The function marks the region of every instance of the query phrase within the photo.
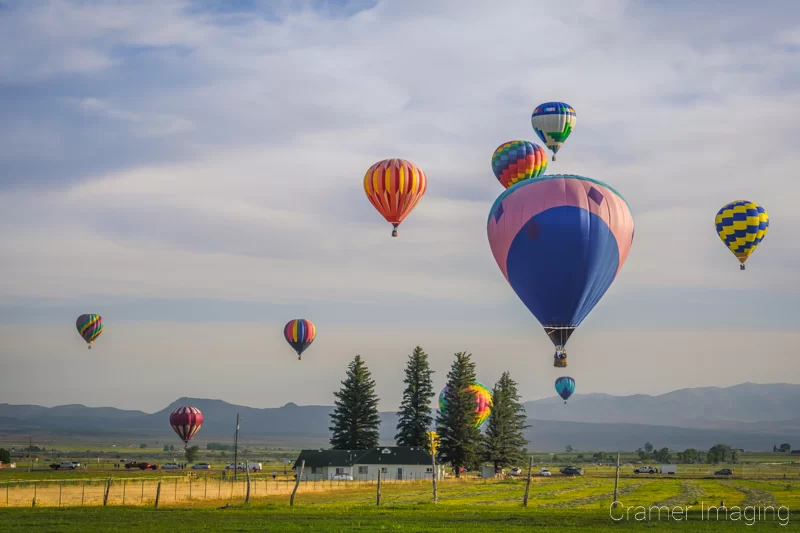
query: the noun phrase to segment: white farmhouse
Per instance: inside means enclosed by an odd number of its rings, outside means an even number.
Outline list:
[[[388,447],[379,447],[367,450],[302,450],[292,469],[299,473],[301,462],[306,461],[301,480],[329,480],[338,474],[351,474],[354,480],[377,480],[379,470],[383,480],[431,480],[434,472],[431,455],[423,447]],[[442,465],[436,464],[437,480],[442,480],[444,471]]]

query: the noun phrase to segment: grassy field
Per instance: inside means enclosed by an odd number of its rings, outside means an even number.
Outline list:
[[[156,509],[145,507],[0,508],[0,532],[113,532],[138,531],[179,533],[188,532],[325,531],[329,533],[355,531],[407,531],[462,532],[478,529],[493,532],[552,531],[566,529],[573,531],[637,530],[653,527],[666,531],[729,531],[731,527],[759,530],[793,528],[792,517],[787,509],[756,519],[756,514],[708,516],[697,511],[724,500],[729,509],[735,505],[785,505],[798,511],[800,503],[800,482],[780,483],[739,480],[621,479],[619,490],[621,506],[610,515],[614,482],[600,478],[540,478],[531,483],[529,507],[522,507],[523,481],[447,481],[440,483],[438,506],[431,502],[430,483],[387,483],[381,487],[382,504],[377,508],[375,485],[356,484],[344,489],[299,494],[293,508],[288,506],[288,494],[257,496],[249,505],[223,500],[185,502]],[[658,515],[656,510],[639,516],[636,506],[694,506],[688,514]]]

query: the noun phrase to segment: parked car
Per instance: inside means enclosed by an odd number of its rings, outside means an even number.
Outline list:
[[[573,466],[568,466],[566,467],[561,469],[560,472],[565,475],[582,475],[583,473],[581,469]]]
[[[198,470],[203,469],[210,470],[212,466],[208,463],[197,463],[191,466],[192,471],[193,470]]]
[[[634,469],[634,473],[636,474],[645,473],[653,474],[659,472],[654,467],[650,466],[647,466],[643,467],[638,467]]]
[[[548,468],[540,468],[539,472],[537,473],[541,476],[550,476],[552,475]]]
[[[244,470],[245,468],[244,464],[242,463],[238,463],[235,467],[233,463],[229,463],[231,464],[226,465],[225,470],[231,470],[235,468],[237,470]]]
[[[173,470],[177,470],[181,468],[180,467],[177,463],[166,463],[161,466],[161,469]]]
[[[343,473],[341,474],[336,474],[330,479],[337,481],[353,481],[353,476],[350,474]]]
[[[728,469],[726,468],[724,469],[719,470],[715,472],[714,471],[714,475],[732,475],[733,473],[731,469]]]
[[[247,467],[250,471],[257,472],[262,470],[262,464],[260,463],[254,463],[249,462],[247,463]]]
[[[522,474],[522,469],[518,467],[514,467],[510,470],[509,475],[513,476],[517,476]]]

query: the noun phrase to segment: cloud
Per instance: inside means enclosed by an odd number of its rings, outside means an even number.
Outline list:
[[[499,273],[486,243],[485,218],[500,189],[488,163],[495,146],[514,138],[534,140],[529,112],[541,101],[566,100],[578,110],[577,128],[548,172],[581,174],[606,181],[626,197],[636,220],[636,239],[625,267],[587,325],[639,324],[649,312],[665,331],[699,310],[736,306],[725,291],[759,296],[759,320],[786,325],[800,316],[786,300],[797,291],[800,245],[795,237],[799,124],[792,110],[800,106],[796,5],[785,1],[767,28],[752,26],[762,7],[736,1],[722,14],[700,4],[572,1],[555,11],[538,2],[507,1],[502,10],[480,1],[254,2],[247,8],[212,2],[54,2],[13,2],[0,15],[0,250],[5,275],[0,281],[0,302],[7,306],[46,307],[70,302],[173,301],[190,316],[191,301],[208,308],[264,302],[280,312],[301,301],[327,306],[397,302],[410,328],[449,313],[467,322],[510,323],[539,330]],[[362,175],[375,160],[403,156],[422,166],[429,178],[428,193],[393,240],[388,226],[363,197]],[[714,233],[712,220],[719,207],[737,198],[757,201],[771,213],[771,231],[744,274]],[[744,316],[725,315],[732,329],[750,327]],[[706,301],[686,311],[693,294]]]

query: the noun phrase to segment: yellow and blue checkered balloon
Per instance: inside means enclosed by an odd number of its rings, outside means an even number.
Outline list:
[[[727,204],[719,210],[715,219],[716,229],[720,238],[741,263],[740,270],[745,270],[744,264],[763,240],[768,232],[769,220],[767,212],[758,204],[743,200],[739,200]]]

